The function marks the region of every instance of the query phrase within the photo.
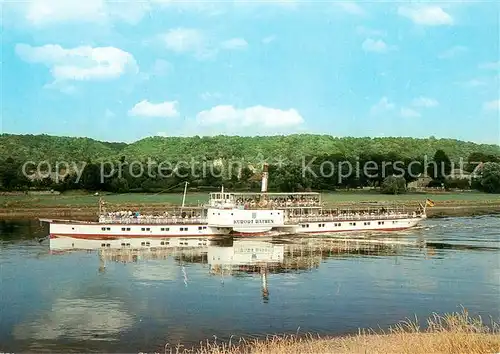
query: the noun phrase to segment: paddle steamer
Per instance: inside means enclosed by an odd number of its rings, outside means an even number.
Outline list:
[[[225,193],[223,186],[220,192],[210,193],[208,203],[202,206],[192,207],[185,206],[187,182],[184,191],[182,206],[176,210],[166,210],[162,215],[144,215],[139,212],[127,211],[109,211],[105,202],[99,201],[99,217],[97,221],[42,219],[50,224],[50,238],[66,237],[101,240],[136,238],[156,238],[204,236],[249,235],[306,234],[363,231],[389,231],[406,229],[413,227],[426,218],[426,208],[433,203],[428,200],[413,210],[408,210],[402,207],[394,207],[375,205],[353,208],[327,209],[323,207],[320,193],[268,193],[268,168],[265,164],[262,179],[260,193]]]

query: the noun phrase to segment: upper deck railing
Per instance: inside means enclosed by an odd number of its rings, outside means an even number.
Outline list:
[[[340,221],[367,221],[390,220],[396,220],[403,219],[414,218],[418,217],[422,215],[415,212],[411,213],[407,212],[403,212],[399,213],[373,214],[360,215],[358,214],[325,215],[291,216],[286,219],[285,224],[293,224],[303,222],[309,222]]]
[[[311,192],[299,193],[224,193],[210,193],[210,197],[208,207],[225,208],[256,209],[274,209],[297,208],[321,208],[321,197],[320,193]]]
[[[146,225],[149,224],[160,224],[164,225],[179,224],[207,224],[207,217],[187,217],[183,218],[181,217],[145,217],[141,218],[129,217],[118,217],[102,216],[98,219],[100,223],[118,224],[129,224],[127,225],[136,224]]]

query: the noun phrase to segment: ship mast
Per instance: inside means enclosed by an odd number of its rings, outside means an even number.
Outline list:
[[[264,163],[263,168],[262,178],[261,187],[261,192],[262,194],[266,194],[267,193],[268,185],[268,164],[266,163]]]
[[[180,208],[184,208],[185,204],[185,200],[187,191],[187,187],[188,183],[186,180],[185,184],[183,196],[182,203],[182,207]]]

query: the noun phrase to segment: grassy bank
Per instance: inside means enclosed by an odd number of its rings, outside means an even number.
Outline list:
[[[322,194],[322,200],[330,207],[357,205],[367,202],[392,202],[404,205],[408,207],[415,207],[427,198],[434,200],[437,205],[433,208],[428,209],[428,217],[482,215],[487,214],[500,213],[500,195],[492,195],[474,192],[426,194],[383,195],[378,193],[360,192],[333,192]],[[97,217],[99,196],[86,193],[68,193],[60,195],[0,195],[0,218],[12,218],[65,217],[91,219]],[[168,206],[180,205],[182,198],[182,194],[117,194],[113,195],[102,195],[105,201],[118,209],[127,210],[140,210],[146,213],[160,212]],[[186,203],[191,205],[204,204],[207,200],[207,193],[189,193],[186,198]]]
[[[348,353],[410,353],[414,354],[447,353],[475,354],[498,353],[500,349],[500,331],[496,322],[486,326],[480,317],[472,318],[464,309],[462,312],[449,314],[441,316],[436,314],[427,320],[428,327],[424,330],[420,327],[416,321],[404,321],[385,332],[381,331],[366,330],[352,336],[323,338],[309,335],[305,337],[289,336],[272,336],[265,340],[239,341],[233,344],[202,343],[199,347],[187,350],[166,345],[165,352],[176,353],[223,354],[253,353],[272,354],[288,354],[292,353],[303,354]]]

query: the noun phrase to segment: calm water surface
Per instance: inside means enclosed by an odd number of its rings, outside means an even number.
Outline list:
[[[500,217],[487,217],[435,219],[428,220],[419,228],[400,233],[361,235],[350,235],[349,239],[340,241],[329,237],[307,238],[232,239],[160,250],[124,251],[79,251],[50,253],[48,240],[38,241],[47,234],[47,228],[36,222],[0,222],[0,351],[83,351],[132,352],[161,350],[167,342],[189,345],[207,339],[227,340],[231,335],[257,337],[275,333],[317,332],[323,334],[340,334],[356,332],[358,328],[387,327],[407,317],[425,318],[433,312],[460,311],[460,306],[466,307],[470,313],[500,319]],[[351,240],[369,236],[369,242]]]

